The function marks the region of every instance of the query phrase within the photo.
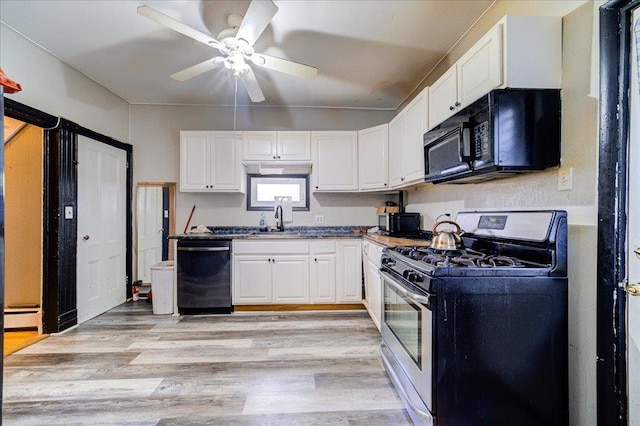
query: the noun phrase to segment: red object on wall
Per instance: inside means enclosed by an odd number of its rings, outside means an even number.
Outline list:
[[[4,72],[1,67],[0,70],[0,85],[4,87],[4,89],[5,93],[9,93],[9,94],[18,92],[22,90],[21,85],[18,83],[10,79],[9,78]]]

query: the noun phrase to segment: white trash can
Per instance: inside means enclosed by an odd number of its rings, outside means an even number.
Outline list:
[[[172,260],[157,263],[150,268],[151,272],[152,305],[154,314],[173,314],[174,309],[173,296],[174,291],[173,287],[174,267],[174,261]]]

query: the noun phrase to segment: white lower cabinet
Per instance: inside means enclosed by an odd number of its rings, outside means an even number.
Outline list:
[[[272,256],[271,261],[272,265],[271,272],[273,295],[273,302],[278,304],[291,303],[309,303],[309,259],[308,255],[281,255],[279,256]]]
[[[382,313],[382,282],[379,270],[381,263],[382,251],[385,246],[369,241],[363,241],[363,258],[366,308],[376,326],[380,331],[380,325]]]
[[[319,241],[310,243],[310,299],[311,303],[336,303],[336,265],[335,242],[331,240]]]
[[[337,261],[336,282],[336,301],[340,303],[362,303],[362,265],[361,240],[338,240],[336,243]]]
[[[233,270],[233,294],[234,304],[266,304],[272,302],[271,265],[270,258],[264,256],[246,255],[234,257]]]
[[[321,239],[317,240],[263,241],[258,240],[246,241],[237,240],[233,242],[232,292],[234,305],[269,304],[289,304],[362,303],[362,269],[361,240],[341,240]]]

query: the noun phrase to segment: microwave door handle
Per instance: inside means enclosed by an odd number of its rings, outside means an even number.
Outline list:
[[[465,122],[461,127],[460,132],[461,132],[460,145],[460,161],[465,162],[470,162],[473,160],[472,155],[472,146],[471,131],[470,124]]]

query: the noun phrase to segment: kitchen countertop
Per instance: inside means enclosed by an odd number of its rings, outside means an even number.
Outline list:
[[[394,237],[377,234],[368,234],[366,231],[367,227],[291,227],[282,232],[260,232],[256,227],[217,227],[209,226],[210,233],[193,233],[170,235],[169,239],[214,240],[245,239],[253,240],[276,239],[294,239],[351,238],[363,238],[378,243],[387,247],[391,247],[405,245],[417,245],[426,246],[430,244],[430,239],[418,239]]]

